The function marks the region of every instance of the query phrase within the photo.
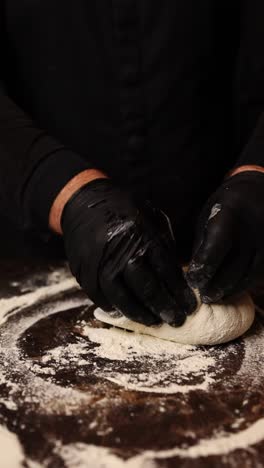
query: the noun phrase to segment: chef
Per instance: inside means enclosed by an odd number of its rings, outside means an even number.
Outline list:
[[[262,0],[166,0],[77,0],[1,0],[0,27],[1,66],[0,103],[0,210],[26,232],[34,232],[45,242],[54,235],[62,236],[72,273],[93,301],[107,311],[116,308],[131,319],[148,325],[163,322],[179,327],[197,306],[192,288],[198,288],[203,302],[216,302],[256,285],[264,275],[264,5]],[[182,265],[190,266],[186,275],[182,274]]]

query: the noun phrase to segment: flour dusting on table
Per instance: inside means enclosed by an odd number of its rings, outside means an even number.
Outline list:
[[[0,408],[4,409],[0,418],[0,450],[5,444],[5,435],[14,448],[14,468],[21,466],[25,456],[28,468],[48,466],[48,459],[54,456],[53,465],[57,459],[68,468],[157,468],[160,460],[194,460],[211,456],[227,456],[238,450],[249,451],[264,441],[264,414],[255,417],[253,411],[248,421],[246,416],[252,393],[263,389],[264,369],[260,358],[264,355],[264,329],[260,325],[243,339],[243,347],[235,343],[218,348],[185,346],[104,326],[94,320],[92,312],[85,321],[80,311],[88,310],[92,303],[81,294],[78,287],[65,268],[47,274],[43,285],[36,288],[33,277],[20,285],[24,292],[20,295],[0,298]],[[141,412],[135,413],[138,407],[150,412],[153,429],[175,410],[175,421],[194,409],[201,412],[217,389],[219,396],[223,391],[222,404],[234,388],[240,388],[241,382],[246,386],[245,393],[230,422],[209,430],[204,426],[205,437],[198,437],[196,431],[186,431],[186,442],[174,445],[170,442],[168,448],[143,448],[139,445],[130,450],[122,449],[127,435],[125,429],[115,436],[116,425],[123,413],[131,419],[130,431],[141,417]],[[41,450],[41,460],[26,455],[17,435],[29,430],[27,419],[31,413],[39,417],[48,428],[46,438],[50,448],[48,458]],[[49,319],[51,335],[55,326],[60,327],[62,315],[66,317],[67,340],[60,338],[60,329],[50,345],[41,344],[42,334],[36,327]],[[54,424],[68,417],[75,425],[72,436],[75,442],[65,441],[49,424],[49,418],[54,418]],[[31,340],[40,340],[39,354],[26,354],[27,344]],[[165,419],[170,437],[177,428],[170,419]],[[242,360],[233,374],[232,367],[239,351]],[[151,432],[148,446],[152,447]],[[80,318],[74,319],[77,310]],[[242,395],[240,389],[236,399]],[[256,406],[258,397],[254,396]],[[82,435],[87,430],[87,437]]]
[[[124,331],[114,328],[110,329],[100,328],[92,328],[88,326],[84,326],[81,332],[83,336],[87,336],[89,340],[99,345],[91,351],[98,357],[107,359],[113,361],[113,365],[104,372],[105,377],[109,380],[130,389],[148,392],[165,393],[188,392],[195,389],[206,390],[213,381],[214,375],[213,367],[215,364],[215,360],[206,349],[200,350],[192,346],[183,346],[163,340],[158,340],[154,338]],[[140,363],[148,361],[148,369],[134,374],[116,372],[116,366],[115,361],[133,362],[140,367]],[[198,378],[198,383],[194,384],[188,384],[188,378]]]

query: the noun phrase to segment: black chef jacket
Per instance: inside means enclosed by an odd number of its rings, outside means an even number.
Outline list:
[[[176,237],[182,240],[192,232],[196,216],[208,195],[215,189],[229,169],[240,164],[264,164],[264,0],[75,0],[1,0],[1,80],[0,103],[0,209],[14,221],[26,228],[46,226],[50,206],[63,185],[79,172],[87,168],[97,168],[104,171],[118,184],[139,199],[148,199],[165,211],[172,219]]]

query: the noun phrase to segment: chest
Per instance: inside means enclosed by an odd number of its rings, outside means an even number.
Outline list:
[[[110,2],[106,0],[78,0],[74,3],[70,0],[12,0],[5,0],[5,25],[9,38],[18,37],[24,45],[31,47],[32,43],[49,45],[72,48],[77,44],[80,50],[98,50],[103,49],[105,53],[113,52],[120,42],[128,47],[136,44],[140,48],[142,57],[164,56],[168,59],[173,56],[177,56],[178,60],[188,60],[201,55],[205,56],[217,48],[217,42],[225,43],[234,28],[235,17],[237,12],[235,2],[212,0],[168,0],[164,2],[160,0],[114,0]]]

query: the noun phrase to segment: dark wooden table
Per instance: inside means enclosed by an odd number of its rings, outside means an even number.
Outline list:
[[[99,324],[93,317],[94,307],[74,284],[62,261],[30,260],[25,259],[2,260],[0,278],[0,422],[3,432],[3,438],[0,431],[0,467],[6,468],[1,461],[6,435],[14,434],[14,452],[21,450],[23,461],[21,466],[30,468],[45,467],[133,468],[176,467],[188,468],[213,467],[264,467],[264,331],[261,319],[257,320],[252,329],[245,337],[231,344],[190,351],[187,357],[178,354],[152,359],[150,355],[127,360],[104,356],[97,354],[99,345],[83,332],[83,327],[110,329],[107,325]],[[151,375],[155,376],[152,390],[146,391],[142,376],[147,380]],[[177,365],[184,366],[183,359],[190,370],[181,375],[177,371]],[[200,370],[197,357],[208,365]],[[118,375],[119,384],[109,378],[114,374]],[[157,375],[164,376],[158,381]]]

